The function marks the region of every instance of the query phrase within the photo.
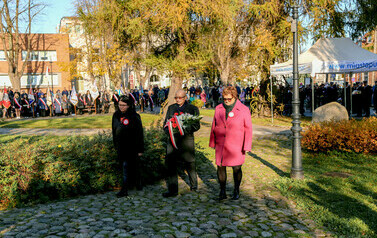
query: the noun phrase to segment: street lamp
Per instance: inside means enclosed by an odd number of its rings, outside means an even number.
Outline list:
[[[299,104],[300,106],[299,91],[299,83],[298,60],[298,21],[297,23],[298,15],[298,6],[295,2],[292,7],[293,11],[293,19],[291,27],[291,30],[293,34],[293,94],[292,107],[293,111],[292,116],[293,121],[292,122],[292,126],[291,130],[293,134],[292,155],[292,165],[290,177],[296,179],[300,179],[304,178],[302,164],[301,141],[301,133],[302,129],[300,125],[300,111]]]
[[[50,65],[51,75],[51,80],[52,88],[52,92],[54,92],[53,85],[54,84],[53,81],[52,66],[52,61],[50,61]]]

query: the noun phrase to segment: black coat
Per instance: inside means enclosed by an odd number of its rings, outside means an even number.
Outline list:
[[[181,157],[184,161],[191,162],[195,161],[195,150],[194,137],[193,132],[200,130],[200,121],[191,126],[191,128],[187,128],[184,132],[185,132],[184,136],[176,136],[175,139],[178,149],[174,148],[171,143],[170,138],[168,138],[167,149],[167,156],[177,156]],[[180,115],[180,112],[187,113],[193,115],[199,115],[199,109],[195,106],[186,102],[182,107],[177,104],[170,105],[168,109],[164,123],[166,126],[166,122],[170,119],[177,113],[176,115]],[[164,127],[165,132],[169,135],[168,128]]]
[[[144,153],[144,137],[141,118],[139,114],[134,111],[129,111],[124,114],[117,110],[113,115],[112,122],[112,129],[114,146],[118,153],[120,160],[126,160],[133,157],[139,153]]]

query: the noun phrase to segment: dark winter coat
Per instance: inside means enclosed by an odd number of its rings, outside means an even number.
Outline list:
[[[132,156],[132,158],[139,153],[144,153],[144,137],[141,118],[139,114],[132,110],[122,113],[118,110],[113,114],[112,123],[113,142],[116,149],[118,153],[120,160],[126,160]]]
[[[191,162],[195,161],[195,150],[194,137],[193,132],[200,130],[200,121],[185,130],[184,136],[176,137],[176,144],[179,149],[175,149],[171,143],[170,139],[168,137],[167,150],[167,156],[180,156],[184,161]],[[170,105],[168,109],[164,123],[166,126],[167,121],[175,115],[179,115],[181,111],[183,113],[187,113],[195,116],[199,115],[199,109],[195,106],[186,102],[182,107],[177,104]],[[164,127],[165,132],[169,135],[167,127]]]

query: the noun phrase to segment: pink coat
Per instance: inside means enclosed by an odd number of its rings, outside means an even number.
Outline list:
[[[219,166],[235,166],[242,165],[245,160],[245,151],[251,151],[252,139],[252,128],[251,115],[249,109],[238,100],[237,100],[233,109],[230,113],[227,120],[225,114],[226,110],[222,104],[218,105],[216,108],[211,130],[209,147],[215,148],[216,160],[216,164]]]

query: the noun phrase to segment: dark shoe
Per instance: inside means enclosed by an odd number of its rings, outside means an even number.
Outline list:
[[[137,184],[136,187],[137,190],[140,191],[143,189],[143,188],[142,184]]]
[[[169,197],[174,197],[178,195],[177,191],[176,193],[170,192],[166,192],[161,195],[166,198]]]
[[[127,190],[121,190],[120,192],[115,195],[119,198],[123,197],[127,197],[128,195],[128,194]]]
[[[232,200],[238,200],[240,197],[239,190],[234,190],[232,198]]]
[[[225,190],[221,190],[219,196],[219,201],[226,199],[227,199],[226,191]]]

